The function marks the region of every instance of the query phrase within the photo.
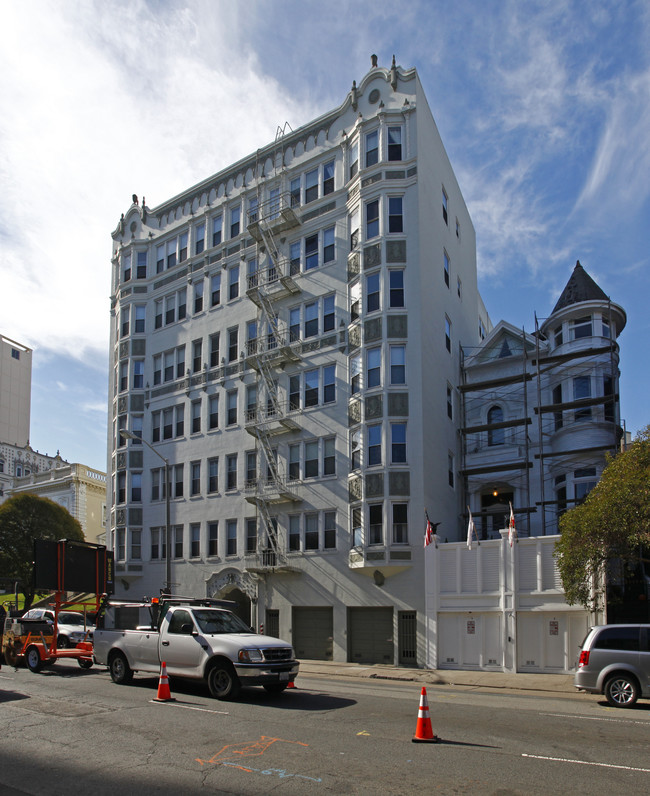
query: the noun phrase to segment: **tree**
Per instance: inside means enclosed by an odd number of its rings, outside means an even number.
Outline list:
[[[606,588],[603,575],[608,565],[616,560],[632,568],[638,565],[640,549],[650,546],[650,426],[646,426],[637,436],[628,450],[609,458],[600,480],[588,495],[584,503],[568,511],[560,520],[560,538],[555,547],[555,555],[567,600],[570,604],[579,603],[591,611],[603,607]]]
[[[26,610],[30,607],[34,597],[33,576],[34,539],[60,540],[64,538],[83,542],[84,538],[80,523],[63,507],[51,500],[27,493],[23,493],[8,498],[0,507],[0,571],[4,577],[19,581],[25,599],[24,606]]]

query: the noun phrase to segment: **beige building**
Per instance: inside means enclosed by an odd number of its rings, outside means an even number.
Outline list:
[[[30,421],[31,386],[32,350],[0,334],[0,441],[19,446],[25,446],[29,444]]]
[[[86,540],[92,543],[105,543],[106,478],[105,473],[77,463],[69,464],[59,459],[59,463],[50,469],[40,472],[34,471],[13,480],[13,487],[10,494],[30,493],[52,500],[67,509],[80,523]]]

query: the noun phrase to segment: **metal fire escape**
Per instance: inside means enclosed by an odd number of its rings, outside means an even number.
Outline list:
[[[298,341],[290,341],[288,325],[279,319],[278,302],[301,292],[291,275],[289,258],[281,254],[281,240],[286,232],[299,226],[301,221],[292,208],[290,195],[278,189],[269,201],[264,201],[261,194],[264,183],[263,179],[258,182],[258,204],[255,212],[249,216],[248,231],[257,244],[257,269],[248,275],[247,295],[257,307],[256,338],[247,342],[246,365],[257,372],[257,401],[246,413],[246,429],[256,440],[256,479],[245,486],[245,498],[256,506],[258,513],[258,538],[256,559],[247,563],[247,570],[266,572],[286,566],[286,554],[278,542],[277,521],[271,508],[287,501],[299,501],[300,497],[287,483],[286,468],[278,463],[274,442],[279,435],[300,430],[300,426],[289,414],[288,402],[278,398],[277,378],[287,363],[299,361]]]

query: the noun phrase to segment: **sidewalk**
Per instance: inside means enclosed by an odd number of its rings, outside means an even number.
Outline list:
[[[334,676],[374,679],[393,680],[416,683],[420,685],[445,685],[551,692],[576,694],[572,674],[548,674],[493,672],[465,670],[437,670],[390,666],[377,664],[368,665],[327,661],[301,660],[299,675]]]

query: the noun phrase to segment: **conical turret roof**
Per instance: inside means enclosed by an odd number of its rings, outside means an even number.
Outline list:
[[[586,301],[599,300],[607,302],[610,299],[591,277],[586,272],[578,260],[573,272],[551,314],[553,314],[570,305]]]

